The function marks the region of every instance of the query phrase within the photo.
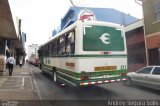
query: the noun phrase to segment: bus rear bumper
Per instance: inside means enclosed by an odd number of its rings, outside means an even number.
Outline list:
[[[83,81],[85,82],[81,81],[79,84],[79,86],[87,86],[100,84],[111,83],[115,82],[119,82],[128,80],[128,78],[126,77],[124,78],[111,79],[101,80],[95,81],[97,80],[93,81],[91,81],[87,80],[89,81]]]

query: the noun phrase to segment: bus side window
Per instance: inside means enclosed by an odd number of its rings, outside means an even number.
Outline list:
[[[63,55],[65,52],[65,36],[64,35],[60,37],[58,48],[58,53],[59,55]]]
[[[48,45],[45,45],[44,51],[45,49],[45,54],[43,55],[47,56]]]
[[[74,54],[75,49],[75,45],[74,36],[75,36],[73,31],[71,32],[67,35],[66,51],[68,54]]]
[[[50,56],[52,56],[52,43],[51,42],[47,45],[49,45],[49,51],[48,49],[49,55]]]
[[[51,48],[50,52],[50,55],[53,56],[53,40],[50,44],[50,50]]]
[[[47,56],[49,56],[50,47],[48,43],[47,46]]]
[[[53,42],[52,49],[53,47],[52,55],[53,53],[53,56],[57,54],[57,41],[56,38]]]
[[[45,56],[45,50],[43,45],[42,50],[42,55]]]
[[[72,54],[76,53],[75,52],[75,43],[71,43],[70,46],[71,49],[70,52]]]

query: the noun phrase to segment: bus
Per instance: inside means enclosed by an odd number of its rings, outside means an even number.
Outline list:
[[[74,23],[58,33],[46,42],[42,44],[39,50],[40,63],[40,67],[43,73],[47,73],[52,76],[54,82],[73,86],[77,87],[108,83],[123,81],[127,81],[127,57],[126,42],[124,30],[123,26],[117,24],[105,22],[97,21],[84,21],[84,22],[79,20]]]

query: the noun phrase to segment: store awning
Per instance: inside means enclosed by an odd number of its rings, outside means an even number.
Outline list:
[[[8,0],[0,0],[0,36],[1,38],[12,39],[17,39],[17,35],[14,24],[11,11]]]

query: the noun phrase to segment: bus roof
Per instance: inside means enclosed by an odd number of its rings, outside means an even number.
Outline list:
[[[45,45],[50,42],[54,39],[63,34],[71,30],[75,27],[78,25],[76,24],[82,24],[82,22],[85,26],[85,24],[88,25],[88,24],[95,25],[93,24],[100,25],[107,25],[112,27],[121,28],[122,28],[122,25],[108,22],[100,21],[84,21],[78,20],[66,28],[55,35],[51,38],[41,45],[41,46]]]

